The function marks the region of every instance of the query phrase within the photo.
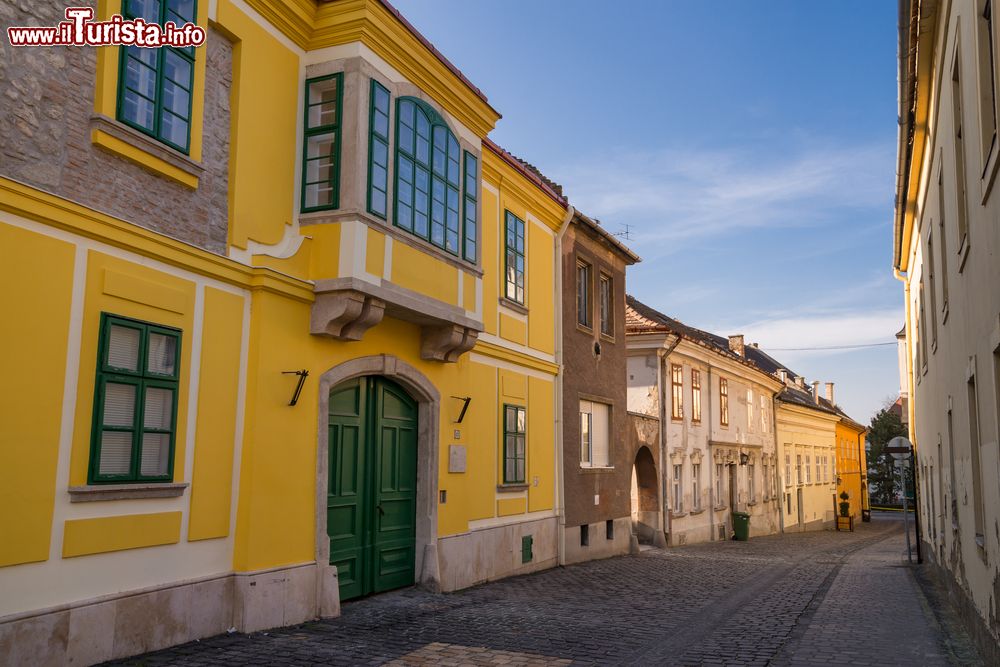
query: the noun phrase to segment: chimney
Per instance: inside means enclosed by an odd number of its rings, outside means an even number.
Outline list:
[[[787,383],[788,378],[788,374],[787,369],[782,368],[778,370],[778,374],[779,378],[783,383]]]
[[[744,336],[740,334],[738,335],[732,335],[728,337],[729,345],[729,349],[740,357],[745,357],[745,351]]]
[[[834,398],[834,382],[827,382],[825,386],[826,386],[826,396],[827,400],[831,403],[835,403]]]
[[[819,396],[818,391],[820,383],[819,381],[812,381],[812,391],[814,402],[819,405]]]
[[[802,376],[796,376],[794,381],[795,381],[796,386],[800,388],[804,388],[804,377]]]

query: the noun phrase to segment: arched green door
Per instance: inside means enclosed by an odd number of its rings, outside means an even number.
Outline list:
[[[340,385],[331,391],[329,407],[327,529],[330,542],[330,563],[338,568],[341,600],[410,585],[414,582],[417,431],[417,405],[400,386],[382,377],[366,377]]]

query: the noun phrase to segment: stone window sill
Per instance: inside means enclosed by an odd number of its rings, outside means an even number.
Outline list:
[[[522,304],[501,295],[498,300],[499,305],[523,315],[528,315],[529,311],[527,307]]]
[[[508,493],[521,492],[525,491],[529,488],[529,484],[504,484],[496,486],[497,492],[502,493]]]
[[[140,484],[119,484],[72,486],[68,488],[71,503],[85,502],[178,497],[182,496],[189,483],[142,483]]]
[[[91,142],[99,147],[192,189],[198,189],[200,176],[205,171],[201,165],[182,153],[171,148],[134,129],[101,114],[94,114],[91,118]]]
[[[672,512],[671,513],[671,518],[681,518],[687,516],[688,513],[683,511],[678,513]]]
[[[695,516],[701,514],[706,510],[703,509],[699,509],[695,510],[691,510],[690,515]]]
[[[616,468],[613,466],[587,466],[581,465],[580,470],[583,473],[600,473],[613,472]]]

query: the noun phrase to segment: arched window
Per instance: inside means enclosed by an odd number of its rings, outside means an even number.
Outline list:
[[[475,214],[468,215],[468,202],[475,206],[477,192],[466,192],[465,231],[463,236],[461,208],[463,180],[467,190],[470,184],[478,189],[478,178],[466,179],[461,168],[461,152],[458,140],[438,113],[423,101],[408,96],[397,100],[395,208],[394,213],[394,224],[457,256],[463,253],[469,261],[475,262]],[[463,237],[466,243],[464,254],[461,243]]]

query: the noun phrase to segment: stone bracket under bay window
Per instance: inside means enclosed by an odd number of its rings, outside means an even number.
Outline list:
[[[391,283],[376,284],[352,277],[316,281],[314,289],[316,298],[312,308],[310,333],[346,341],[361,340],[366,331],[380,322],[385,315],[421,326],[421,357],[426,360],[456,362],[462,354],[472,349],[484,328],[482,322],[469,317],[463,309],[428,297]]]

